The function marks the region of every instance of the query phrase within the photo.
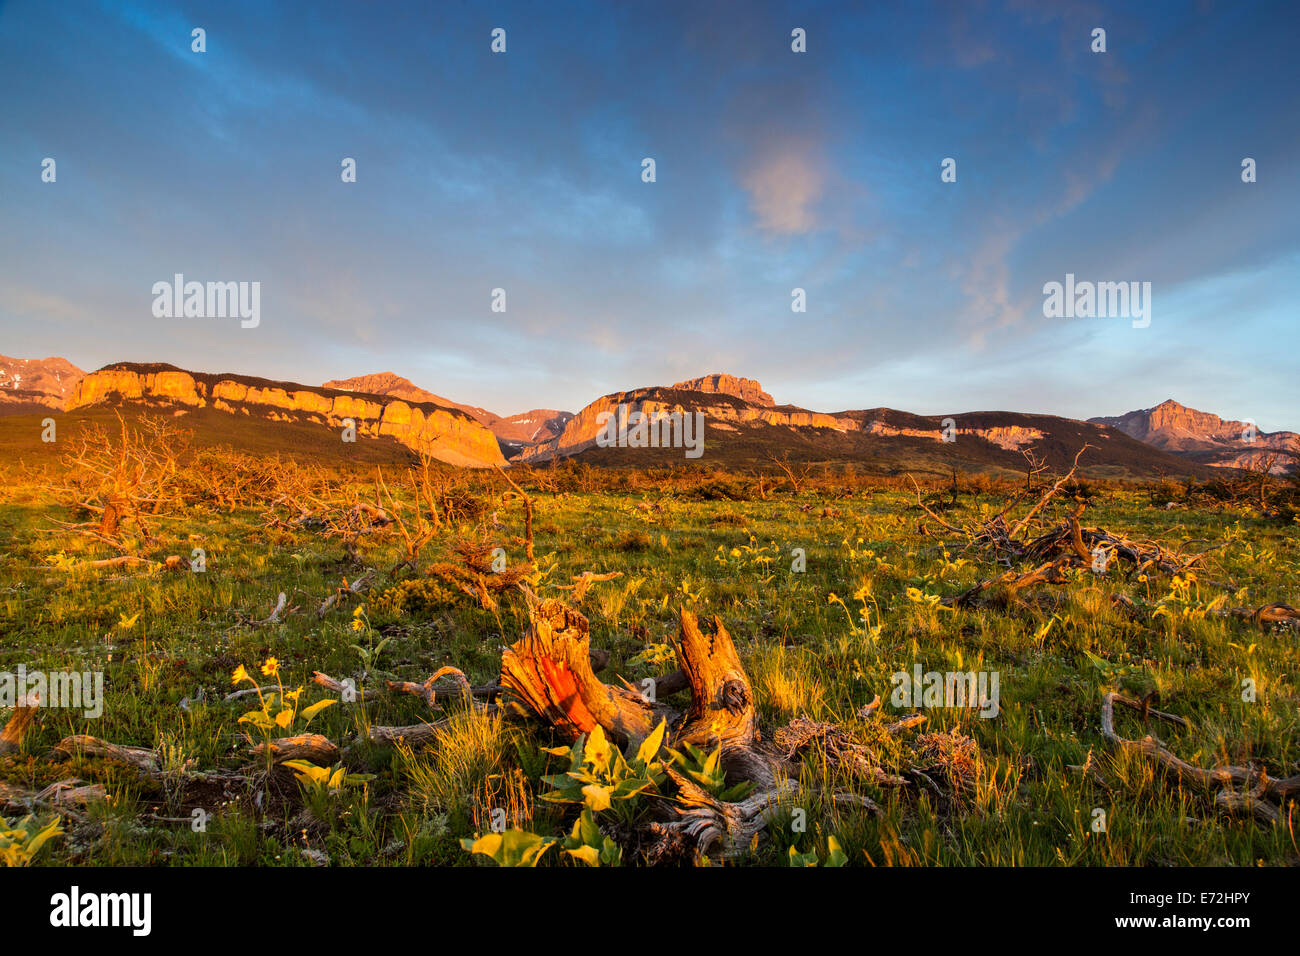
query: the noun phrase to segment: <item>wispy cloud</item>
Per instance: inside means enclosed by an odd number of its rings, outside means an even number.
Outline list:
[[[743,176],[742,183],[749,195],[751,209],[759,227],[763,231],[780,235],[801,235],[818,227],[817,207],[823,198],[826,179],[823,163],[812,155],[809,149],[787,146],[759,156]]]

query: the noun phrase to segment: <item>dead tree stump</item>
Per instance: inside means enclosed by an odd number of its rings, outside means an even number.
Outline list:
[[[674,744],[688,743],[709,752],[721,746],[721,763],[730,784],[749,780],[763,788],[776,784],[778,760],[760,748],[761,739],[757,724],[754,693],[731,637],[720,619],[714,616],[711,633],[702,629],[694,613],[684,609],[680,613],[680,629],[676,644],[677,653],[692,696],[691,703],[671,737]]]
[[[657,726],[656,706],[634,690],[604,684],[596,677],[592,666],[587,618],[555,599],[530,604],[530,627],[523,637],[502,654],[500,686],[527,709],[574,740],[600,725],[620,746],[637,745]]]
[[[668,748],[692,746],[708,752],[718,751],[727,786],[750,782],[755,788],[744,798],[730,803],[713,796],[671,766],[665,768],[675,787],[674,811],[647,826],[641,850],[648,860],[668,858],[685,847],[726,856],[744,853],[782,805],[804,790],[798,779],[804,733],[793,745],[778,731],[771,743],[763,740],[759,732],[754,691],[731,637],[718,617],[703,628],[693,611],[681,610],[675,646],[682,670],[657,681],[655,688],[690,689],[691,701],[682,711],[659,699],[649,700],[625,682],[621,688],[597,680],[591,662],[588,623],[583,615],[556,600],[539,601],[528,592],[530,624],[525,636],[503,652],[500,681],[503,699],[573,739],[600,727],[622,747],[637,746],[664,720],[669,725]],[[862,748],[843,745],[826,750],[829,764],[847,763],[858,769],[869,763]],[[850,805],[866,813],[880,812],[868,798],[845,790],[828,794],[837,806]],[[907,783],[872,766],[866,767],[873,782]],[[820,724],[821,736],[838,728]]]
[[[40,705],[38,695],[22,696],[16,701],[10,718],[0,732],[0,755],[16,751],[20,748],[24,734],[36,716]]]
[[[561,602],[550,600],[530,604],[530,628],[523,638],[503,653],[500,684],[523,708],[573,739],[599,725],[621,746],[637,746],[663,720],[670,722],[669,746],[689,744],[711,752],[721,746],[721,763],[729,782],[750,781],[763,788],[775,785],[781,762],[778,756],[762,745],[758,730],[753,689],[729,633],[717,617],[703,629],[695,614],[684,608],[680,613],[680,630],[675,642],[681,669],[681,684],[691,692],[691,702],[681,715],[661,700],[652,701],[630,688],[604,684],[593,673],[587,618]]]

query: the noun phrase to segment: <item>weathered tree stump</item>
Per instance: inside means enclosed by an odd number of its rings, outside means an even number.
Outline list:
[[[683,608],[675,644],[681,670],[657,681],[654,701],[629,688],[604,684],[595,677],[591,664],[587,619],[561,602],[530,600],[530,626],[526,635],[503,653],[500,682],[503,693],[514,705],[574,739],[598,726],[622,746],[637,746],[663,719],[669,723],[668,747],[690,745],[709,752],[718,750],[727,785],[751,782],[755,789],[743,799],[730,804],[712,796],[671,767],[666,770],[677,792],[674,812],[647,827],[642,849],[648,860],[671,858],[685,848],[731,856],[746,851],[780,807],[803,790],[798,780],[799,746],[782,749],[760,738],[754,692],[731,637],[718,617],[703,628],[694,613]],[[854,793],[841,792],[831,795],[836,805],[852,805],[867,812],[879,812],[874,803]],[[690,689],[691,701],[680,714],[660,697],[659,691]],[[839,763],[839,752],[832,748],[826,755],[832,763]],[[865,763],[865,758],[854,750],[854,762]],[[876,769],[874,778],[888,777]]]
[[[39,708],[39,695],[23,696],[16,701],[10,718],[0,733],[0,754],[10,753],[19,749],[27,729],[35,718]]]
[[[695,615],[684,608],[680,613],[680,628],[676,646],[679,660],[692,696],[691,703],[672,736],[672,742],[678,745],[688,743],[709,752],[721,745],[721,763],[729,783],[750,781],[765,789],[776,785],[782,761],[762,746],[757,723],[753,690],[730,636],[720,619],[714,616],[711,633],[702,629]]]
[[[629,688],[606,685],[596,677],[592,666],[587,618],[555,599],[530,604],[530,627],[522,638],[502,653],[500,687],[526,709],[574,740],[599,725],[621,746],[638,745],[657,726],[660,708]]]

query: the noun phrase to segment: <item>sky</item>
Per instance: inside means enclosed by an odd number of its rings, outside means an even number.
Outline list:
[[[927,415],[998,409],[1087,417],[1150,407],[1168,398],[1266,429],[1299,428],[1300,72],[1294,53],[1300,10],[1296,2],[676,3],[181,3],[0,2],[0,353],[27,359],[59,354],[85,369],[131,360],[310,383],[390,370],[439,395],[506,414],[537,407],[577,410],[604,393],[721,372],[758,379],[777,401],[825,411],[889,406]],[[260,324],[244,329],[237,318],[155,317],[153,286],[180,273],[190,280],[260,282]],[[1044,285],[1075,281],[1151,283],[1150,325],[1137,329],[1127,317],[1046,317]],[[1256,182],[1242,182],[1242,159],[1255,159]],[[505,289],[505,312],[492,311],[493,289]],[[804,289],[806,312],[792,311],[793,289]],[[955,159],[956,181],[942,181],[943,160]],[[490,49],[496,28],[505,30],[505,53]],[[357,181],[343,182],[342,160],[351,157]],[[205,52],[192,50],[194,28],[205,30]],[[55,160],[55,182],[42,181],[44,159]],[[1105,29],[1105,52],[1093,52],[1095,28]],[[655,181],[643,181],[643,159],[655,160]],[[793,30],[804,30],[806,52],[793,51]]]

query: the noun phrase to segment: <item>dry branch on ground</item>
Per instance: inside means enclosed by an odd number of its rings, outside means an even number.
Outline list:
[[[1219,766],[1208,769],[1195,767],[1178,757],[1155,735],[1149,734],[1140,739],[1129,739],[1117,734],[1114,725],[1114,706],[1118,704],[1141,712],[1144,717],[1150,716],[1185,725],[1182,719],[1149,708],[1146,703],[1129,699],[1111,691],[1103,700],[1101,715],[1101,731],[1104,738],[1115,747],[1147,759],[1167,773],[1196,790],[1213,795],[1215,806],[1223,810],[1248,813],[1263,822],[1276,823],[1281,817],[1279,806],[1300,796],[1300,774],[1284,779],[1271,778],[1265,771],[1249,767]]]

